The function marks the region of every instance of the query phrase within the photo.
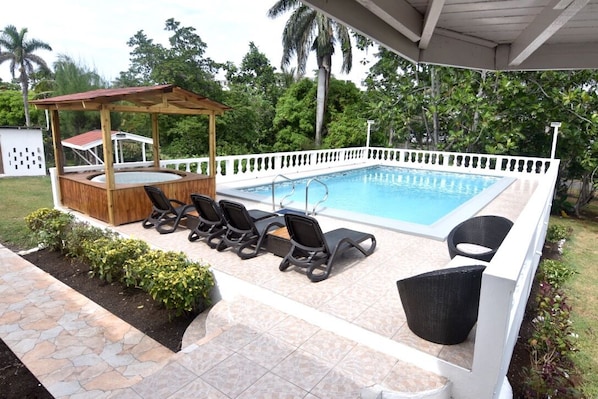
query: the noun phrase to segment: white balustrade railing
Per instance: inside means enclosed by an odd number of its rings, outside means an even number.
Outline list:
[[[474,173],[506,176],[519,174],[534,175],[543,175],[550,165],[552,159],[542,158],[479,154],[457,153],[437,151],[414,150],[358,147],[353,148],[257,154],[222,156],[216,158],[217,169],[215,174],[218,182],[230,182],[292,173],[313,171],[321,169],[367,163],[459,172],[464,173]],[[160,160],[161,167],[177,169],[183,171],[208,174],[209,170],[209,158],[203,158]]]
[[[288,174],[349,165],[378,164],[468,173],[489,174],[507,176],[521,176],[539,180],[537,188],[483,275],[481,294],[472,369],[466,370],[440,361],[435,370],[451,380],[454,398],[512,398],[512,393],[506,376],[540,257],[548,225],[554,189],[557,178],[559,161],[554,159],[483,154],[453,153],[449,152],[361,147],[340,149],[241,155],[217,157],[216,182],[225,182]],[[209,159],[204,158],[161,160],[162,167],[204,174],[209,173]],[[130,164],[118,164],[116,168],[150,166],[149,162]],[[93,166],[65,168],[66,171],[94,170]],[[56,174],[52,167],[51,172],[54,193],[58,187]],[[55,206],[60,206],[59,195],[54,194]]]
[[[553,159],[543,158],[481,154],[460,153],[420,150],[355,147],[351,148],[257,154],[222,156],[216,158],[216,176],[218,182],[226,182],[318,170],[322,169],[368,163],[415,168],[506,176],[511,175],[543,175],[548,169]],[[193,158],[161,160],[160,167],[195,173],[209,174],[209,157]],[[86,166],[65,167],[65,172],[76,172],[98,170],[103,170],[103,165],[89,165]],[[114,165],[115,169],[143,167],[151,166],[153,162],[128,162]]]

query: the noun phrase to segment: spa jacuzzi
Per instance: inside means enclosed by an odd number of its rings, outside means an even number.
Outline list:
[[[164,171],[165,172],[147,171],[129,171],[125,172],[114,172],[115,184],[141,184],[165,182],[181,179],[183,176],[175,173]],[[90,181],[94,182],[105,183],[106,181],[106,177],[104,173],[90,178]]]
[[[137,168],[115,172],[115,187],[111,190],[107,189],[105,174],[101,171],[74,173],[69,173],[59,176],[60,190],[63,205],[71,209],[81,212],[99,220],[115,225],[123,224],[143,220],[151,212],[152,206],[143,187],[145,185],[160,187],[168,197],[190,203],[190,194],[199,193],[215,197],[215,177],[206,175],[163,168]]]

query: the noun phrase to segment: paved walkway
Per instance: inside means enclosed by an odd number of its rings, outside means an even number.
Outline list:
[[[420,365],[437,358],[464,368],[470,367],[475,333],[463,344],[451,346],[436,345],[417,338],[407,327],[394,281],[401,277],[445,267],[449,260],[445,243],[357,224],[319,217],[324,232],[339,225],[371,232],[377,236],[378,248],[368,259],[351,252],[339,259],[330,278],[317,284],[311,283],[301,271],[278,272],[279,258],[268,253],[243,261],[229,251],[217,252],[201,242],[188,243],[186,229],[165,236],[143,228],[137,223],[116,227],[118,231],[131,237],[140,238],[161,249],[185,251],[190,258],[210,264],[216,275],[222,300],[193,323],[185,336],[181,353],[173,353],[4,247],[0,247],[0,336],[56,398],[320,398],[359,398],[364,387],[380,384],[390,390],[411,393],[431,390],[439,398],[448,397],[447,381],[431,372],[399,359],[415,355]],[[516,218],[534,188],[533,184],[516,182],[482,212]]]

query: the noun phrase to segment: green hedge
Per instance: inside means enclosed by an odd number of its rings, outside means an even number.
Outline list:
[[[126,286],[139,288],[147,292],[167,309],[173,311],[178,316],[187,312],[198,312],[210,305],[210,293],[215,284],[214,278],[209,266],[189,260],[183,252],[152,250],[143,240],[122,238],[108,229],[103,230],[75,220],[73,216],[55,209],[41,208],[26,216],[25,221],[40,246],[49,248],[81,260],[90,266],[90,276],[109,282],[120,282]]]

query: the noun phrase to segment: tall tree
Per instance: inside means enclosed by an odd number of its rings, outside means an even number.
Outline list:
[[[55,72],[55,76],[52,95],[56,96],[68,94],[77,93],[108,87],[108,83],[94,70],[64,54],[60,54],[57,60],[53,65]],[[63,137],[70,137],[101,126],[99,112],[75,111],[64,111],[61,113],[62,131]],[[112,122],[112,126],[118,128],[118,114],[111,113]]]
[[[23,27],[20,31],[14,25],[9,25],[4,28],[0,37],[0,49],[5,47],[6,51],[0,52],[0,64],[10,60],[9,69],[14,80],[16,72],[18,72],[18,80],[21,86],[24,107],[26,126],[30,126],[31,122],[30,120],[28,98],[30,77],[35,71],[36,64],[42,70],[49,72],[50,71],[45,61],[33,52],[40,50],[52,50],[49,44],[36,39],[26,40],[28,29]]]
[[[348,74],[352,67],[352,50],[351,35],[348,28],[303,4],[298,0],[279,0],[268,10],[268,17],[275,18],[287,12],[293,11],[284,28],[282,40],[283,45],[282,68],[288,66],[293,58],[297,58],[298,75],[304,76],[308,57],[311,51],[315,51],[317,59],[318,73],[318,80],[316,110],[315,143],[316,147],[320,147],[325,126],[325,117],[331,71],[332,57],[335,51],[336,44],[340,43],[343,59],[341,71]]]
[[[131,48],[130,66],[127,72],[121,72],[115,84],[122,87],[170,83],[217,100],[221,100],[222,90],[215,76],[221,66],[209,58],[204,56],[208,45],[195,32],[195,28],[181,26],[180,22],[170,18],[165,21],[165,31],[170,32],[169,46],[163,46],[147,36],[143,30],[137,32],[126,44]]]

